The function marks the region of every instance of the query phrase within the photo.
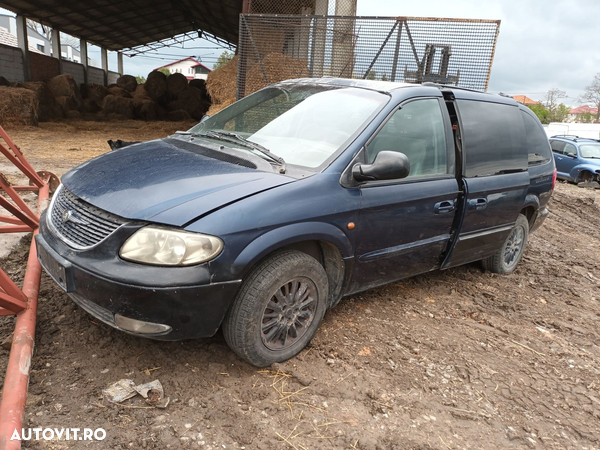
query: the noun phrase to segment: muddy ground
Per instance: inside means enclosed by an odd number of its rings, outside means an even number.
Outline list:
[[[505,448],[600,449],[600,192],[559,183],[551,204],[551,214],[542,228],[531,237],[524,259],[514,275],[502,276],[484,272],[478,264],[423,275],[345,299],[327,315],[312,344],[295,359],[260,371],[240,361],[227,347],[221,334],[209,339],[175,343],[155,342],[126,335],[103,325],[75,306],[45,274],[42,279],[36,343],[24,426],[47,427],[105,428],[108,437],[101,442],[45,441],[24,443],[24,448],[47,449],[165,449],[169,448],[236,449],[492,449]],[[73,151],[61,144],[60,130],[29,129],[15,130],[12,134],[36,167],[62,172],[81,160],[71,155],[96,153],[87,149],[109,138],[156,138],[156,130],[95,124],[93,130],[74,135],[82,151]],[[121,378],[131,378],[137,383],[160,379],[170,402],[166,409],[151,408],[138,398],[117,406],[103,399],[102,390]],[[16,279],[22,279],[28,243],[27,236],[0,265]],[[0,339],[12,332],[12,318],[0,321]],[[0,348],[0,377],[3,373],[9,351]]]

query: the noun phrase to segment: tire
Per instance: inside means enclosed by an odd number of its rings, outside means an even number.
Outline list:
[[[503,274],[510,274],[516,269],[522,257],[527,243],[529,231],[529,224],[527,219],[524,215],[520,214],[511,232],[500,249],[495,252],[492,256],[482,260],[482,264],[485,269],[494,273]]]
[[[328,279],[325,270],[317,260],[307,254],[297,251],[285,251],[271,256],[254,268],[242,285],[234,301],[223,322],[223,334],[228,345],[240,358],[257,367],[263,367],[292,358],[305,348],[314,336],[327,308],[328,290]]]

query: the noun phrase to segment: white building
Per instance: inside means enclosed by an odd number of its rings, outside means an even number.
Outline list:
[[[210,69],[192,57],[190,57],[159,67],[154,70],[158,70],[164,68],[168,69],[172,73],[182,73],[188,80],[197,79],[202,79],[206,80],[208,75],[212,71]]]
[[[27,28],[28,42],[29,48],[45,55],[52,56],[52,42],[43,35],[29,26]],[[81,63],[80,52],[70,45],[61,44],[61,58],[67,60]],[[4,28],[9,33],[16,39],[16,20],[13,16],[2,14],[0,14],[0,28]],[[13,45],[6,42],[1,42],[7,45]],[[7,38],[6,41],[10,40],[12,43],[12,39]]]

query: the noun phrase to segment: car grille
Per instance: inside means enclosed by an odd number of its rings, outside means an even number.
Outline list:
[[[92,247],[106,238],[127,221],[123,218],[109,213],[93,206],[78,198],[62,186],[55,194],[50,212],[50,222],[55,232],[69,245],[75,248],[84,249]]]

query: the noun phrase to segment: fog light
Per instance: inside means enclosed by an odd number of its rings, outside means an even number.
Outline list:
[[[115,314],[114,318],[115,320],[115,324],[120,328],[127,331],[138,334],[164,334],[170,332],[173,328],[167,325],[149,322],[128,318],[118,314]]]

